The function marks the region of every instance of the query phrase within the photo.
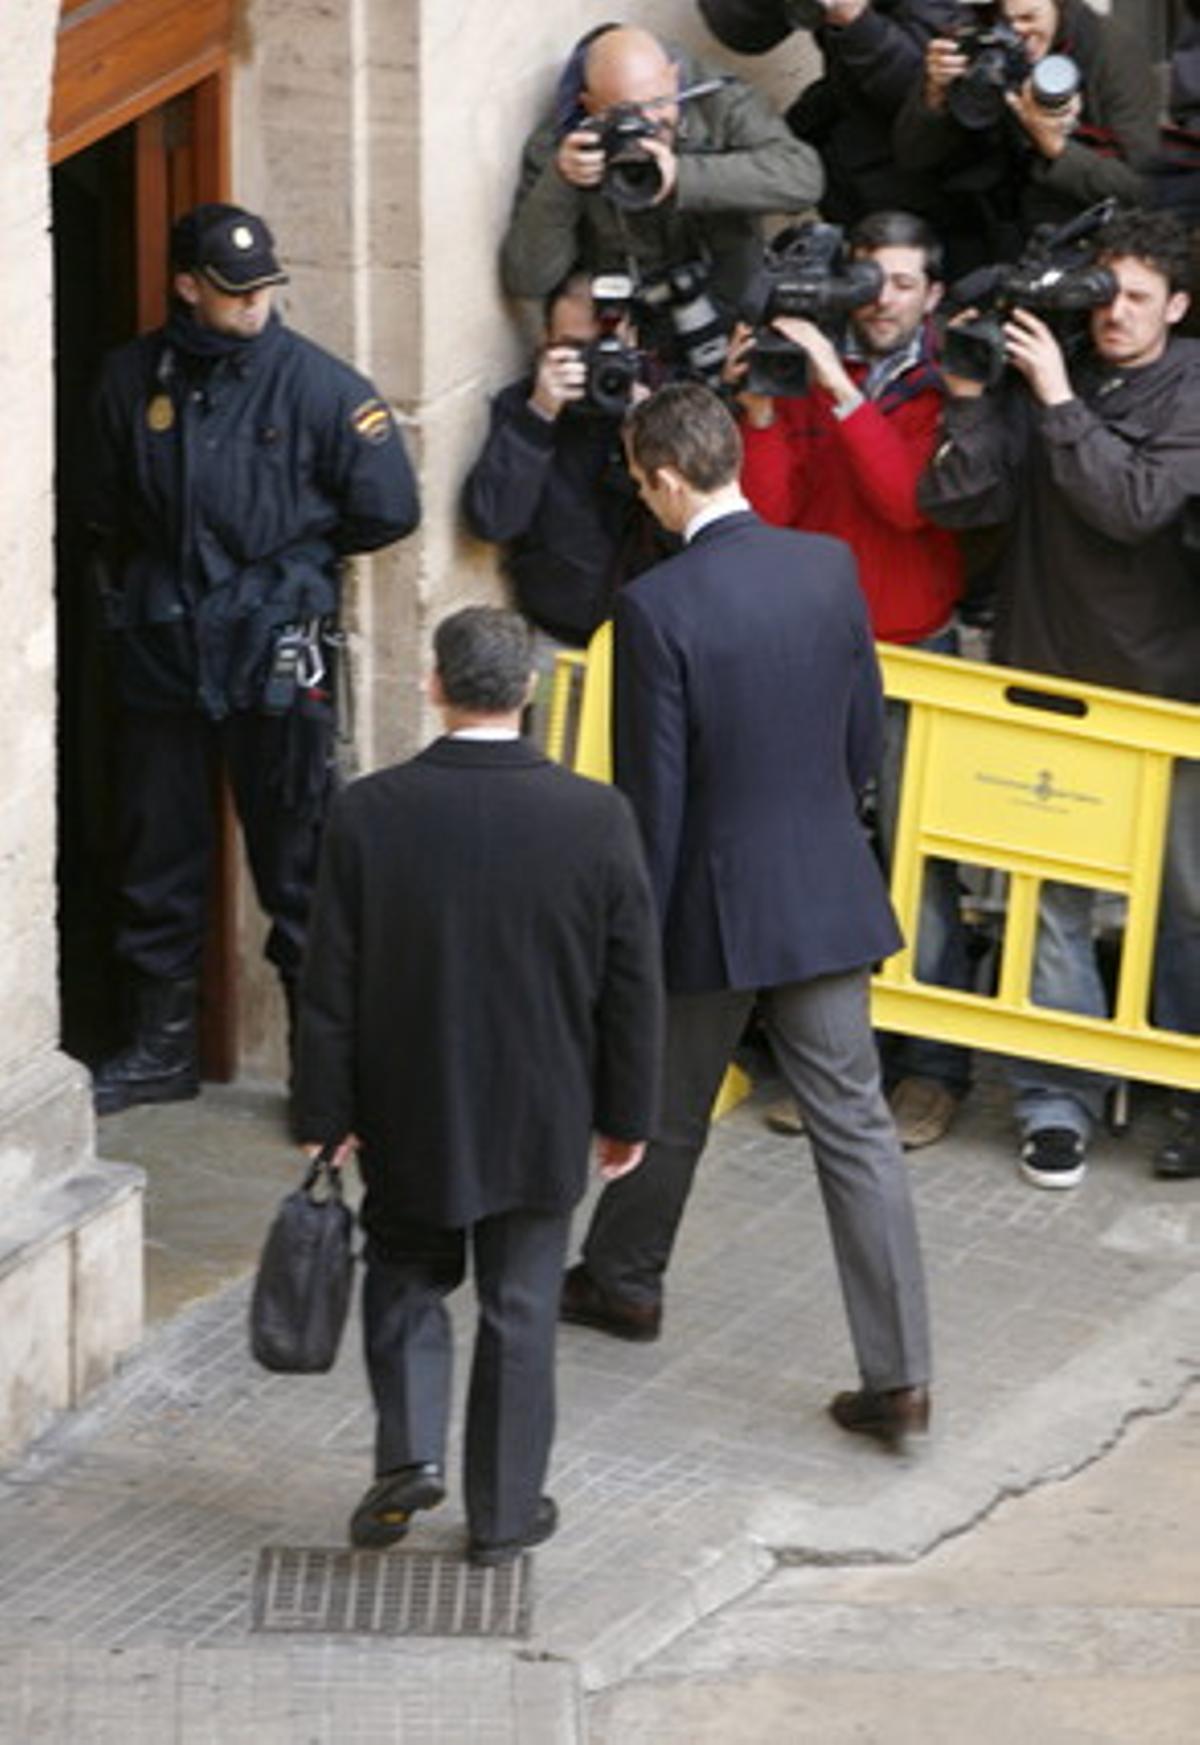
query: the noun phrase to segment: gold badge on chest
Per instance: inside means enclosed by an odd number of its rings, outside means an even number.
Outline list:
[[[161,393],[155,395],[149,402],[146,409],[146,423],[149,429],[159,434],[172,428],[175,419],[174,405],[168,395]]]

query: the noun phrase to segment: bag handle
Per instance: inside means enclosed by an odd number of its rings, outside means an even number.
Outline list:
[[[332,1164],[338,1148],[338,1141],[325,1142],[311,1161],[302,1184],[302,1191],[310,1196],[323,1180],[327,1191],[339,1201],[343,1196],[341,1171]]]

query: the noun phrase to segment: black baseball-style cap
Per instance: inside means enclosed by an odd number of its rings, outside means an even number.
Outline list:
[[[175,270],[202,273],[218,290],[235,295],[288,281],[275,255],[273,235],[263,219],[242,208],[221,202],[199,205],[175,221],[171,234],[171,259]]]

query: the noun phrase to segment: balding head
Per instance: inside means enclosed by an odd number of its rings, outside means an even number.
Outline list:
[[[588,49],[585,65],[584,107],[593,115],[622,102],[641,106],[669,99],[656,114],[667,123],[673,122],[676,111],[672,101],[678,89],[678,69],[654,34],[637,27],[617,27],[600,35]]]

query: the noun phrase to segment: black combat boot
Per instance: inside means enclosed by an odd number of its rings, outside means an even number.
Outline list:
[[[94,1074],[93,1092],[96,1115],[104,1116],[138,1104],[162,1103],[193,1098],[198,1095],[197,1020],[198,983],[194,978],[171,980],[140,978],[135,991],[135,1033],[133,1042],[101,1064]]]

